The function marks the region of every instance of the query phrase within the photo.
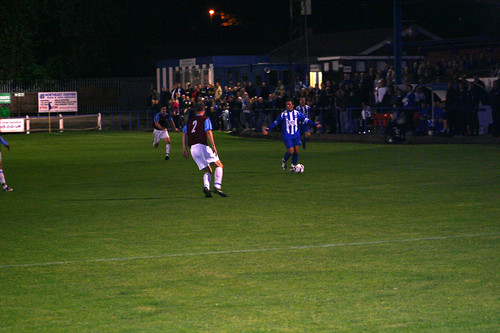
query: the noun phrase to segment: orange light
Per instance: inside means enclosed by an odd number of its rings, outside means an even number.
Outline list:
[[[210,11],[209,9],[209,14],[212,16],[215,12],[212,8]]]

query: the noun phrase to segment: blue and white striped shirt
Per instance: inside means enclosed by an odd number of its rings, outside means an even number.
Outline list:
[[[269,128],[270,132],[275,126],[281,125],[282,131],[283,139],[288,138],[286,139],[300,138],[299,124],[303,122],[303,123],[307,123],[313,126],[316,126],[316,124],[307,118],[304,114],[299,111],[295,110],[292,111],[284,110],[271,125]]]
[[[308,105],[303,105],[305,106],[298,105],[295,109],[299,111],[304,114],[307,118],[310,118],[311,116],[310,111],[311,113],[311,107]]]

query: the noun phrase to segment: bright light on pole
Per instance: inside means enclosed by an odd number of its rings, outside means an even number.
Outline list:
[[[215,12],[213,9],[210,9],[209,11],[210,17],[210,21],[212,26],[212,19]]]

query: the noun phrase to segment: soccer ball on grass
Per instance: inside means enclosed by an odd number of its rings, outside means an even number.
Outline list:
[[[294,172],[300,174],[304,172],[304,165],[300,164],[297,164],[294,169]]]

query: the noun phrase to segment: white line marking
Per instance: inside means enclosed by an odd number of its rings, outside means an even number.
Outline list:
[[[198,256],[221,255],[227,254],[250,253],[294,250],[311,249],[351,246],[374,245],[396,243],[403,243],[433,240],[440,240],[492,236],[498,236],[500,233],[484,233],[480,234],[457,235],[428,237],[409,239],[386,240],[362,242],[343,243],[331,244],[315,245],[295,246],[279,248],[246,249],[238,250],[213,251],[188,253],[170,254],[151,256],[121,257],[123,258],[111,258],[93,259],[77,261],[60,261],[40,263],[20,264],[0,265],[0,269],[5,268],[28,267],[62,265],[72,264],[93,263],[119,261],[125,261],[151,259],[171,258],[180,257]]]

